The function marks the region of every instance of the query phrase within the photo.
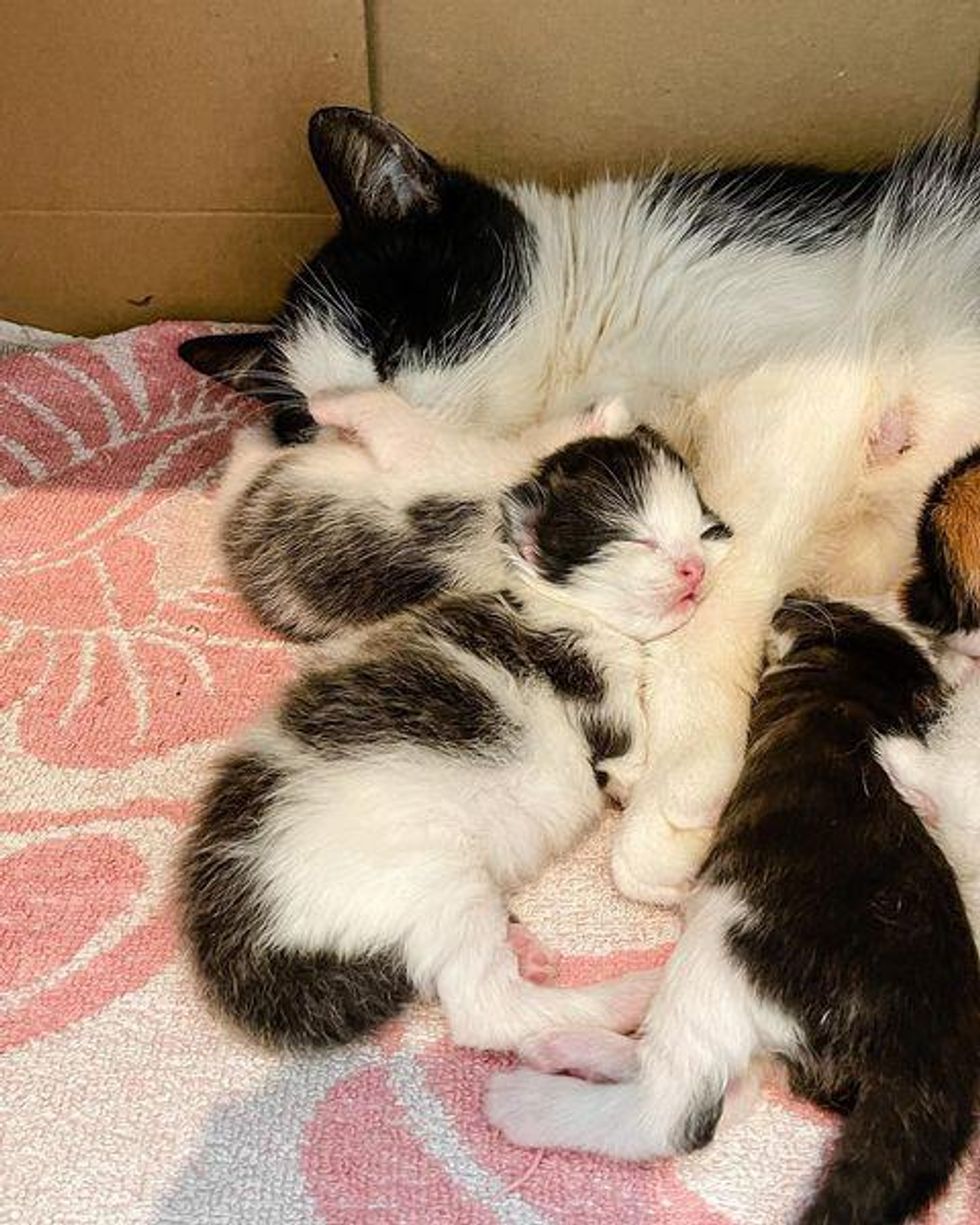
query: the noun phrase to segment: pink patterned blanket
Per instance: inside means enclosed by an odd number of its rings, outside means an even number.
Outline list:
[[[0,991],[0,1222],[27,1225],[312,1225],[316,1222],[452,1223],[657,1222],[673,1225],[768,1225],[791,1220],[812,1184],[834,1130],[833,1121],[769,1085],[754,1112],[689,1159],[632,1166],[550,1152],[537,1165],[487,1127],[478,1108],[485,1078],[501,1059],[450,1048],[435,1009],[419,1007],[368,1042],[319,1058],[286,1058],[256,1051],[203,1011],[175,941],[170,879],[174,850],[212,756],[263,704],[291,671],[288,651],[257,628],[222,582],[211,534],[208,492],[234,429],[255,408],[194,376],[176,357],[176,344],[195,329],[164,324],[0,361]],[[612,891],[607,870],[608,827],[598,833],[519,901],[517,912],[563,955],[562,976],[572,981],[662,961],[677,930],[671,915],[629,904]],[[934,1225],[980,1222],[980,1188],[973,1164],[928,1219]]]

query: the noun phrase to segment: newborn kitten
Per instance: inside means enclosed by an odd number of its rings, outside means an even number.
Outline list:
[[[902,599],[909,616],[939,632],[957,659],[966,656],[966,679],[954,693],[941,717],[922,739],[908,735],[885,737],[879,742],[878,757],[899,792],[918,813],[946,855],[956,873],[975,935],[980,939],[980,676],[974,662],[980,654],[980,447],[959,460],[933,484],[920,517],[915,573],[902,590]]]
[[[484,591],[506,581],[498,542],[498,493],[528,473],[535,459],[596,428],[591,414],[552,421],[507,440],[442,425],[415,411],[391,391],[380,388],[343,397],[313,399],[311,409],[323,430],[306,446],[282,449],[268,430],[253,427],[238,433],[219,493],[221,544],[231,579],[262,624],[294,640],[316,640],[344,628],[370,624],[449,590]],[[602,420],[626,419],[615,401],[603,405]]]
[[[643,764],[640,681],[644,643],[684,625],[699,601],[706,569],[724,549],[728,529],[705,507],[683,462],[654,432],[641,426],[625,436],[584,438],[555,452],[499,502],[509,587],[479,595],[449,594],[401,615],[359,638],[342,663],[311,663],[277,707],[225,760],[200,810],[182,865],[185,928],[207,994],[228,1016],[269,1043],[297,1047],[350,1041],[395,1014],[417,993],[439,996],[456,1042],[504,1050],[554,1026],[591,1024],[630,1031],[642,1017],[650,990],[648,976],[565,990],[522,980],[509,938],[505,894],[536,876],[552,858],[569,848],[600,813],[606,781],[622,795]]]
[[[744,1074],[754,1054],[770,1053],[789,1061],[797,1089],[823,1103],[850,1108],[821,1188],[801,1219],[809,1225],[869,1225],[898,1221],[921,1209],[943,1188],[971,1135],[980,1074],[980,968],[952,871],[916,816],[896,793],[873,755],[874,732],[921,728],[944,691],[930,659],[913,634],[847,604],[787,602],[776,617],[771,667],[764,673],[753,714],[747,759],[703,868],[686,926],[645,1020],[639,1044],[607,1034],[548,1034],[524,1048],[529,1061],[545,1071],[575,1070],[617,1078],[621,1083],[600,1084],[528,1070],[495,1076],[486,1103],[491,1120],[518,1144],[579,1148],[632,1159],[692,1151],[712,1139],[728,1082]]]
[[[969,656],[980,656],[980,447],[955,462],[931,487],[919,518],[915,572],[903,589],[902,599],[905,610],[911,619],[944,635],[952,648]]]

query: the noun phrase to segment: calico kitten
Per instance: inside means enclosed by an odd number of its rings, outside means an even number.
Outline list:
[[[310,406],[321,429],[308,446],[282,449],[265,429],[248,428],[237,435],[218,496],[221,546],[232,581],[263,625],[294,640],[315,640],[345,628],[359,628],[452,590],[487,591],[506,581],[499,541],[499,492],[529,472],[535,460],[578,436],[619,429],[628,417],[618,401],[608,401],[585,413],[529,428],[513,439],[491,437],[439,424],[417,412],[389,390],[379,389],[346,396],[314,398]]]
[[[896,793],[873,755],[874,733],[921,728],[941,699],[944,686],[916,634],[847,604],[790,601],[776,617],[772,661],[763,676],[754,709],[746,765],[717,829],[684,930],[643,1026],[639,1044],[609,1035],[549,1035],[529,1044],[524,1053],[541,1070],[611,1071],[621,1083],[599,1084],[528,1070],[495,1076],[486,1099],[489,1117],[517,1143],[584,1149],[632,1159],[692,1151],[712,1139],[726,1087],[758,1052],[777,1054],[790,1063],[798,1090],[849,1111],[825,1177],[801,1219],[809,1225],[883,1225],[919,1211],[943,1188],[971,1135],[980,1076],[980,968],[953,873],[915,814]]]
[[[196,368],[268,399],[279,438],[292,442],[315,431],[308,404],[318,393],[388,385],[433,418],[504,434],[526,423],[574,413],[601,397],[620,394],[685,455],[696,455],[698,484],[737,529],[738,550],[717,581],[718,611],[650,656],[648,681],[675,716],[651,728],[650,756],[661,763],[653,785],[637,789],[617,838],[612,869],[621,890],[647,899],[662,878],[666,827],[711,823],[739,773],[758,653],[771,616],[786,592],[803,583],[840,594],[889,591],[910,562],[918,502],[938,472],[980,439],[980,338],[976,268],[980,265],[980,153],[976,145],[937,141],[883,169],[857,173],[772,165],[701,171],[660,169],[649,175],[592,183],[564,195],[533,184],[490,184],[441,164],[385,120],[351,108],[327,108],[312,116],[310,150],[342,217],[341,229],[299,274],[269,329],[189,340],[180,350]]]
[[[509,938],[505,893],[527,881],[576,840],[602,808],[604,785],[623,795],[643,763],[640,679],[644,643],[688,622],[705,586],[706,571],[726,548],[726,529],[704,506],[683,461],[647,427],[623,435],[581,438],[552,454],[500,500],[508,588],[478,595],[446,594],[362,635],[340,663],[310,663],[273,712],[225,759],[201,808],[182,866],[185,929],[206,992],[222,1011],[265,1042],[298,1047],[349,1041],[395,1013],[418,992],[439,997],[456,1042],[505,1049],[555,1025],[592,1024],[630,1031],[640,1021],[650,989],[646,976],[564,990],[522,980]]]
[[[915,572],[905,585],[902,595],[904,608],[911,619],[944,635],[952,648],[969,656],[980,656],[980,447],[956,461],[931,487],[919,517]]]
[[[962,457],[936,481],[924,503],[919,522],[917,559],[914,572],[900,596],[910,618],[939,633],[951,652],[946,658],[948,675],[961,682],[938,720],[922,738],[910,735],[883,736],[878,747],[879,758],[899,792],[921,817],[955,869],[975,934],[980,940],[980,676],[975,665],[980,652],[980,452],[979,448]]]

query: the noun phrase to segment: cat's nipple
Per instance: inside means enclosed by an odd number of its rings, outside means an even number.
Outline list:
[[[910,450],[913,444],[913,422],[915,410],[915,401],[909,396],[905,396],[885,408],[868,438],[867,443],[868,462],[873,466],[880,466],[896,460]]]

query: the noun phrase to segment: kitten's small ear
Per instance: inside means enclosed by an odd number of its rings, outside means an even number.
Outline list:
[[[529,567],[536,568],[539,559],[537,529],[537,523],[544,505],[545,491],[540,482],[532,478],[505,492],[500,501],[504,539]]]
[[[875,755],[898,794],[927,825],[934,826],[938,823],[938,808],[932,795],[928,751],[921,741],[912,736],[904,735],[891,735],[878,738],[875,747]]]
[[[185,340],[178,348],[179,357],[196,370],[245,394],[260,396],[263,391],[268,395],[270,380],[261,378],[261,374],[270,372],[272,330],[215,334]]]
[[[338,208],[345,225],[352,227],[381,222],[391,222],[416,214],[435,213],[441,205],[444,174],[437,162],[411,142],[398,128],[380,117],[356,108],[329,107],[316,111],[309,120],[308,137],[310,150],[320,174]]]
[[[621,397],[613,397],[598,402],[587,412],[585,436],[621,436],[630,432],[634,425],[634,418]]]

